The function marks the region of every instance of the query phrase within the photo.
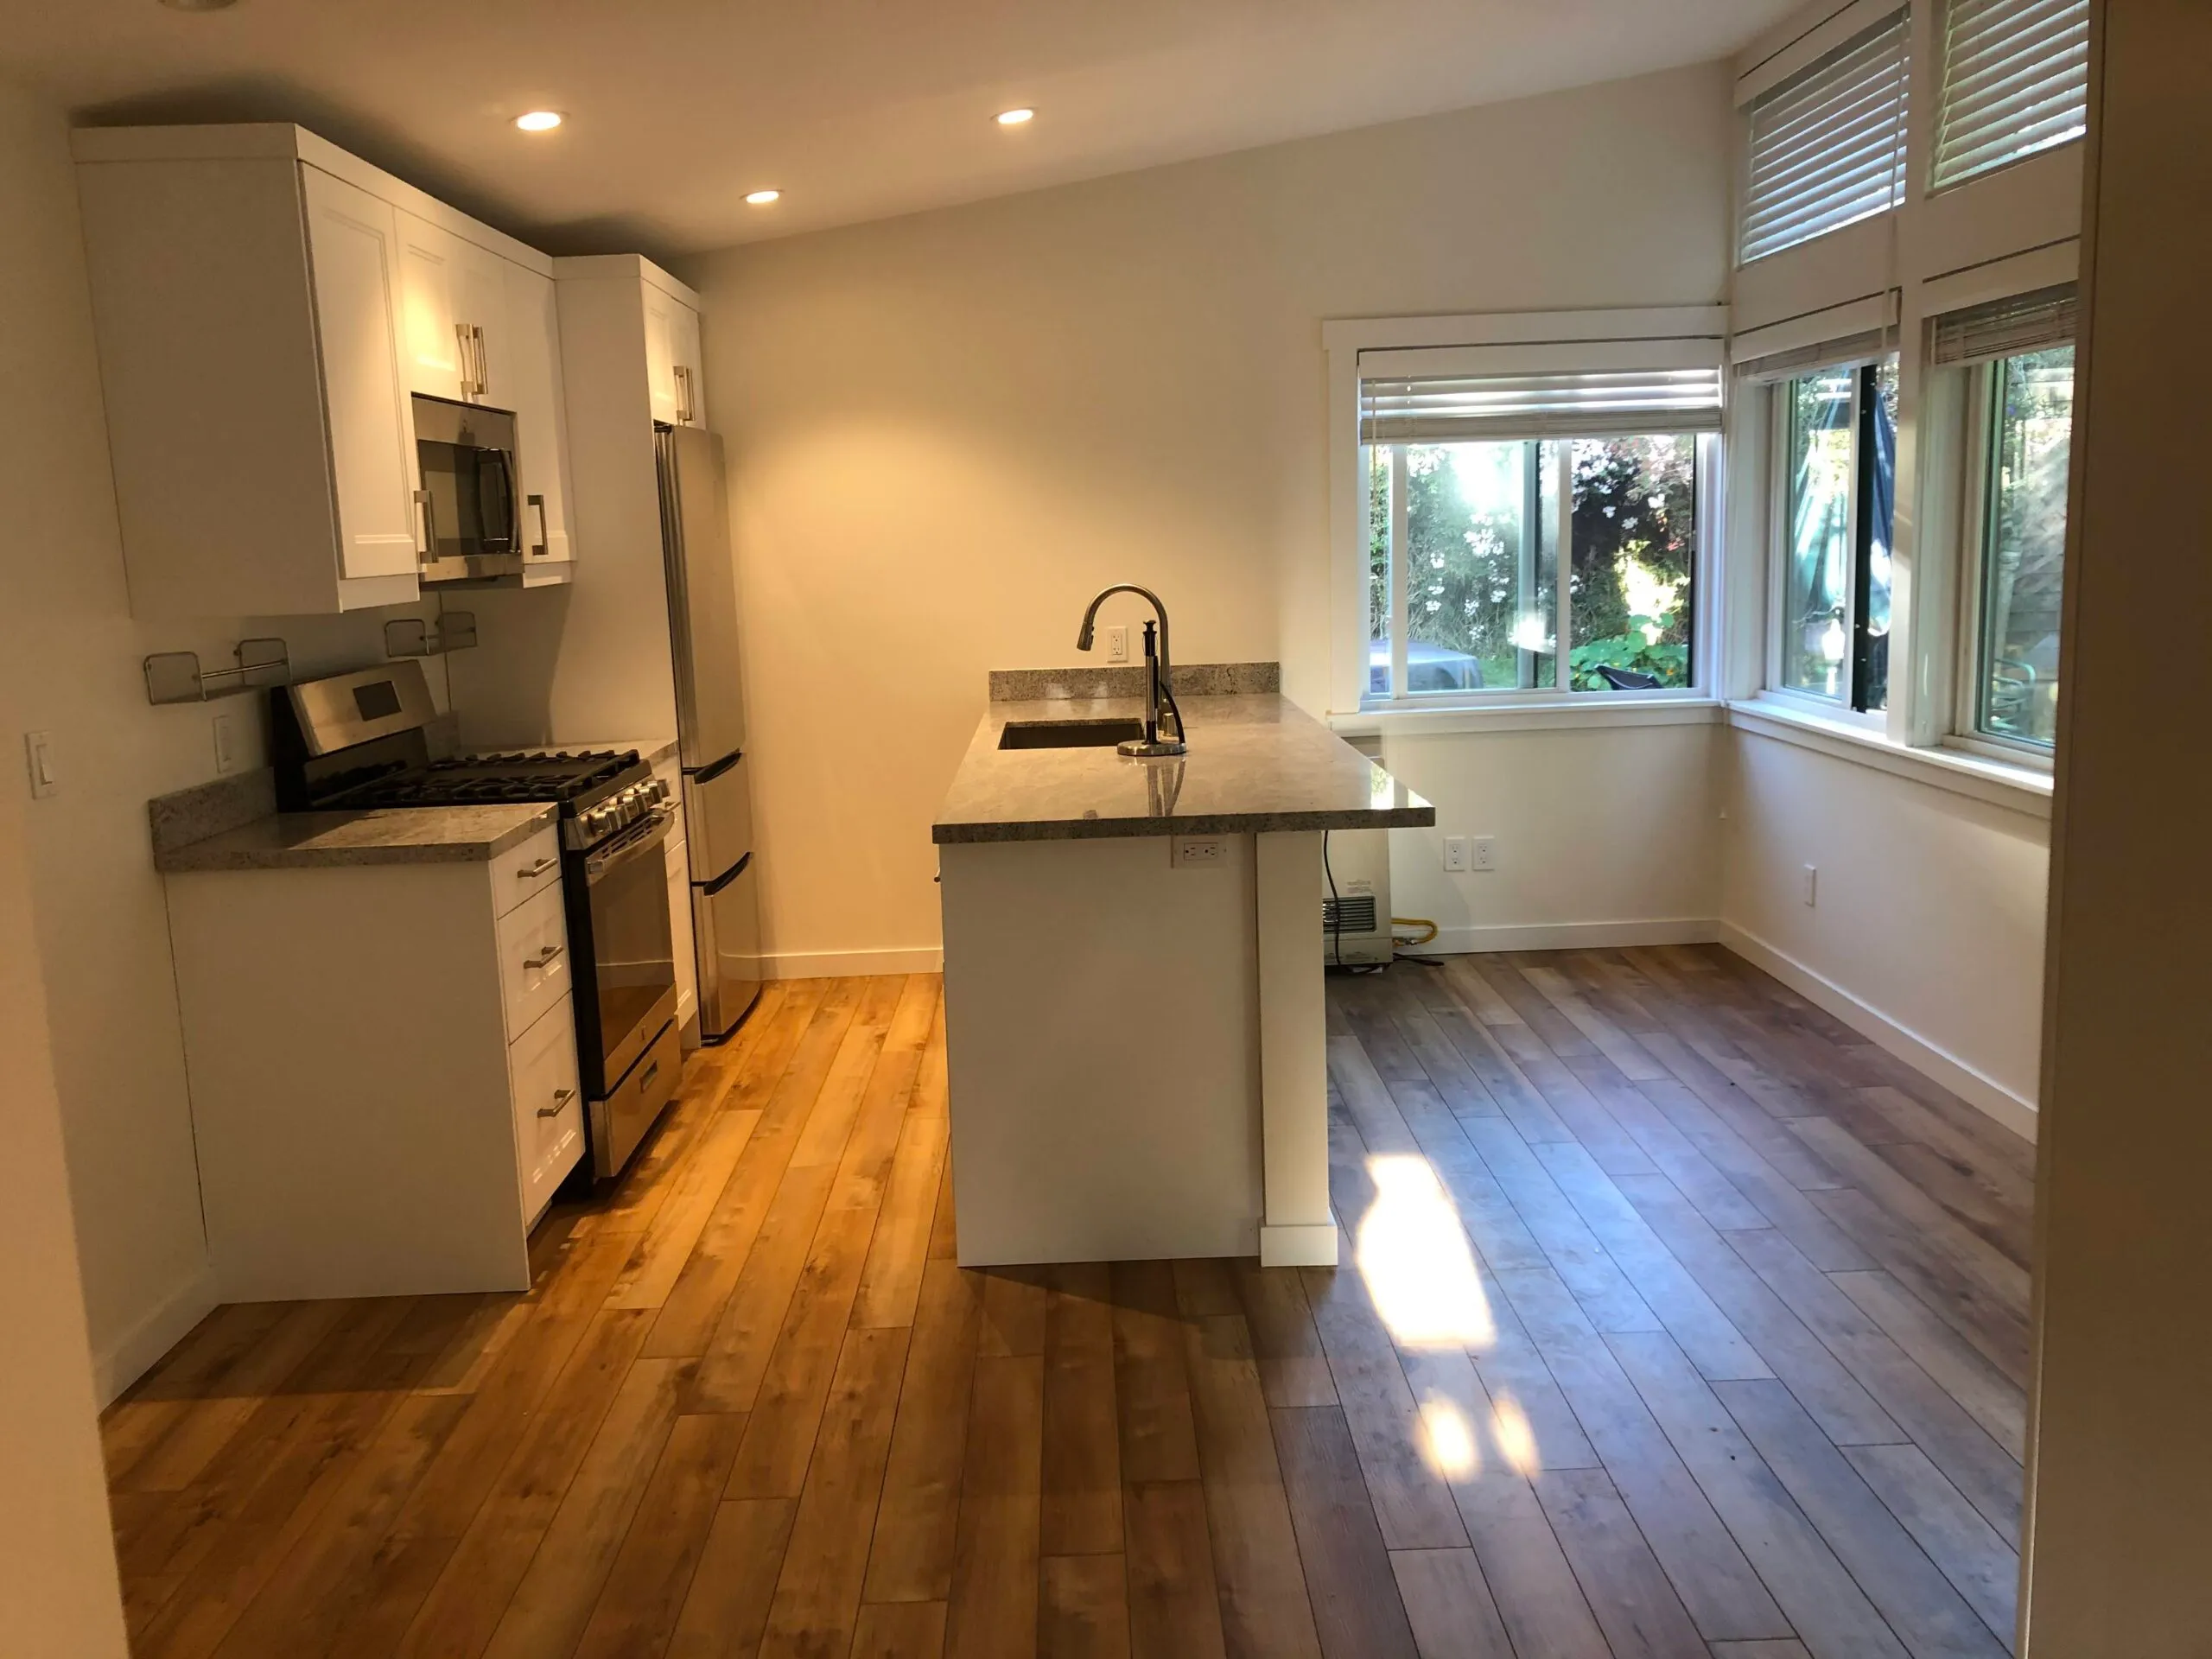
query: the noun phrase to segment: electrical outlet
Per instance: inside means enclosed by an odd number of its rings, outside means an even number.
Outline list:
[[[1464,873],[1471,868],[1471,858],[1470,839],[1465,836],[1446,836],[1443,843],[1443,868],[1447,873]]]
[[[1127,625],[1116,625],[1109,627],[1106,632],[1107,647],[1107,661],[1111,664],[1127,664],[1129,660],[1129,630]]]
[[[1477,872],[1490,872],[1497,869],[1497,853],[1496,838],[1491,836],[1478,836],[1472,840],[1472,869]]]
[[[1817,904],[1819,872],[1816,866],[1808,864],[1802,867],[1802,902],[1808,907],[1815,907]]]
[[[238,763],[235,721],[230,713],[218,713],[213,718],[213,734],[216,770],[219,774],[229,773],[234,770]]]
[[[51,797],[58,791],[59,783],[51,735],[48,732],[38,731],[25,734],[26,755],[32,797],[38,799]]]
[[[1172,864],[1179,868],[1217,867],[1225,861],[1225,847],[1222,839],[1212,837],[1178,837],[1173,840]]]

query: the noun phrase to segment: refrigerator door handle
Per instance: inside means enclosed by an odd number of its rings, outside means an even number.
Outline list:
[[[696,784],[702,785],[712,781],[734,766],[743,758],[744,751],[741,748],[733,751],[704,766],[690,771],[685,775]]]
[[[740,877],[748,866],[753,855],[748,851],[726,871],[709,882],[698,884],[701,893],[708,897],[715,896]]]

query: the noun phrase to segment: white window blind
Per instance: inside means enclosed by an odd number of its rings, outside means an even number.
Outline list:
[[[1363,378],[1361,387],[1361,439],[1369,443],[1488,442],[1563,436],[1623,436],[1719,430],[1721,421],[1721,372],[1715,366],[1489,375]]]
[[[1936,365],[1955,365],[1989,361],[2071,343],[2075,333],[2076,302],[2075,288],[2066,285],[1948,314],[1937,318],[1933,324],[1930,358]]]
[[[1932,182],[1937,189],[2077,137],[2085,130],[2088,0],[1949,0],[1943,29],[1943,61]]]
[[[1907,18],[1903,12],[1823,59],[1752,105],[1749,118],[1749,151],[1738,261],[1745,264],[1893,207],[1902,200],[1907,105]]]

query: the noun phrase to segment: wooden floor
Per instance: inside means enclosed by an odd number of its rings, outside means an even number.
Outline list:
[[[1999,1654],[2010,1646],[2018,1529],[2031,1147],[1717,949],[1475,957],[1330,982],[1332,1173],[1345,1253],[1334,1271],[1202,1261],[966,1273],[954,1264],[939,986],[932,976],[773,985],[735,1044],[694,1060],[675,1114],[614,1195],[549,1219],[529,1294],[221,1308],[108,1414],[104,1428],[135,1650],[143,1656],[1683,1656],[1721,1659]]]

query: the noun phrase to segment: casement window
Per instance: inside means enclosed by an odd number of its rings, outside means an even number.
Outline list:
[[[1961,736],[2046,754],[2054,745],[2074,385],[2075,295],[2066,288],[2042,291],[1937,319],[1932,332],[1930,361],[1937,368],[1963,368],[1972,374],[1967,453],[1969,470],[1959,720]]]
[[[1748,113],[1738,264],[1757,260],[1897,207],[1904,193],[1908,87],[1908,18],[1902,11],[1836,48],[1752,102]]]
[[[2086,124],[2088,0],[1948,0],[1941,29],[1941,71],[1931,184],[1938,190],[2082,136]]]
[[[1892,536],[1896,483],[1897,359],[1884,354],[1845,356],[1783,374],[1769,373],[1774,426],[1772,438],[1770,687],[1866,715],[1884,710],[1889,703]]]
[[[1718,341],[1631,340],[1567,348],[1527,346],[1361,353],[1358,421],[1365,508],[1367,665],[1362,702],[1371,707],[1503,696],[1541,698],[1686,690],[1696,684],[1701,542],[1700,486],[1716,461],[1723,396]]]

